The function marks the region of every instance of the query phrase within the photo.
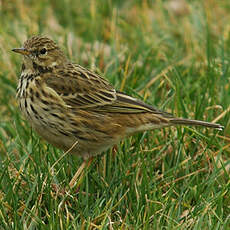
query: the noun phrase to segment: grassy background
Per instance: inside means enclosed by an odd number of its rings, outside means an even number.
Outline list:
[[[0,1],[0,150],[0,229],[226,229],[230,229],[230,159],[230,122],[229,118],[230,86],[229,67],[230,55],[230,4],[228,0],[217,1],[213,0],[175,1],[158,0],[110,1],[66,0],[38,1],[16,0],[14,1]],[[63,156],[63,152],[49,145],[35,134],[21,116],[15,98],[15,92],[18,77],[20,73],[21,57],[12,53],[11,49],[21,46],[29,36],[43,33],[58,42],[70,59],[103,75],[118,89],[178,116],[218,122],[225,126],[225,130],[221,132],[200,128],[169,128],[138,134],[123,141],[116,147],[97,157],[92,164],[81,176],[78,181],[78,187],[70,191],[67,186],[71,178],[83,161],[72,155]]]

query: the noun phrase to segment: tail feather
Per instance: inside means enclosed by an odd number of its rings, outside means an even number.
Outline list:
[[[170,118],[169,121],[171,124],[176,125],[186,125],[197,126],[201,126],[221,130],[225,129],[223,128],[225,127],[219,124],[208,122],[196,120],[185,119],[181,118]]]

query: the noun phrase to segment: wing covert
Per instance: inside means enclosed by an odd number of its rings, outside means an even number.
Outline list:
[[[64,71],[62,67],[62,69],[56,69],[55,73],[51,73],[47,74],[44,80],[47,86],[55,90],[58,94],[64,100],[67,105],[81,109],[86,108],[90,108],[100,106],[102,106],[113,103],[116,99],[116,91],[106,80],[82,67],[81,66],[68,63]]]

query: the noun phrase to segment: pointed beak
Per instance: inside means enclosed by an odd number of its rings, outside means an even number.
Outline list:
[[[25,55],[29,55],[30,53],[28,50],[22,47],[23,48],[15,48],[11,50],[13,51],[20,54]]]

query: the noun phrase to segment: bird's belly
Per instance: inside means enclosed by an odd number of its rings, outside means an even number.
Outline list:
[[[78,142],[77,138],[75,138],[72,136],[67,136],[63,134],[58,133],[56,129],[54,128],[47,127],[42,125],[38,126],[36,124],[32,124],[32,126],[37,133],[44,139],[49,143],[56,147],[66,151],[70,150],[71,153],[71,148],[74,148],[74,150],[76,145],[77,147]]]
[[[34,130],[43,138],[48,142],[56,147],[66,150],[70,148],[77,140],[73,135],[68,135],[68,133],[65,129],[64,120],[62,120],[55,116],[55,111],[50,110],[46,111],[41,107],[37,104],[32,103],[31,98],[20,98],[19,100],[20,108],[24,116],[28,121]]]
[[[53,106],[49,104],[49,110],[42,104],[38,101],[32,101],[30,97],[26,98],[19,98],[20,109],[25,117],[29,122],[33,129],[43,138],[49,143],[56,147],[74,154],[81,156],[85,159],[93,155],[96,155],[107,149],[116,143],[120,140],[120,131],[118,136],[116,132],[119,126],[116,125],[110,132],[106,132],[105,128],[106,118],[99,117],[91,113],[89,114],[79,112],[62,111],[54,108],[53,110],[51,109]],[[98,128],[98,122],[101,123]],[[72,123],[74,119],[75,123]],[[87,119],[84,117],[88,117]]]

